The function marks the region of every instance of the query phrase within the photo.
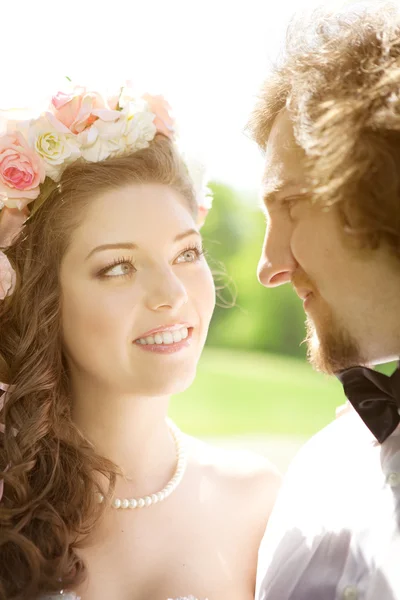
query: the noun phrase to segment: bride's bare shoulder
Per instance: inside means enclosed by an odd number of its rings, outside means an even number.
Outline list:
[[[188,436],[188,454],[193,465],[201,472],[202,476],[215,483],[224,490],[235,496],[241,501],[248,499],[254,507],[259,505],[262,512],[270,513],[281,483],[281,477],[279,472],[272,462],[260,455],[245,449],[225,449]]]
[[[251,451],[243,447],[233,449],[215,445],[193,437],[185,435],[186,443],[189,457],[191,461],[199,466],[213,471],[221,476],[237,479],[247,479],[256,477],[279,477],[278,471],[272,462],[261,455]]]

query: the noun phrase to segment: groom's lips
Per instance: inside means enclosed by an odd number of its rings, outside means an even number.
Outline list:
[[[303,309],[306,311],[314,295],[309,289],[301,288],[295,288],[296,293],[303,302]]]
[[[303,306],[304,310],[308,310],[307,309],[309,305],[311,300],[313,299],[314,295],[312,292],[309,292],[307,296],[304,298],[303,302]]]
[[[296,287],[294,288],[296,293],[299,297],[301,299],[304,301],[312,294],[311,290],[302,288],[296,288]]]

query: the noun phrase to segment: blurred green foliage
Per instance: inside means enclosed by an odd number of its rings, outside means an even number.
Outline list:
[[[219,301],[211,324],[207,345],[199,364],[197,377],[189,389],[173,398],[170,414],[186,432],[196,435],[225,436],[243,434],[277,434],[310,436],[335,417],[335,408],[346,401],[339,380],[315,372],[305,359],[306,347],[301,343],[305,336],[304,315],[302,304],[290,286],[286,285],[267,290],[257,280],[256,272],[265,233],[265,218],[255,199],[242,197],[225,185],[213,184],[214,204],[202,231],[207,255],[218,289]],[[390,374],[396,365],[389,364],[378,367],[383,372]],[[232,307],[233,289],[237,290],[236,301]]]
[[[199,364],[196,378],[192,386],[182,393],[174,396],[170,409],[170,415],[179,426],[187,433],[199,436],[227,436],[247,434],[277,434],[310,436],[334,419],[335,415],[335,408],[345,402],[341,386],[336,378],[316,373],[306,361],[267,353],[213,348],[208,347],[204,351]]]
[[[257,280],[256,271],[265,232],[265,219],[254,198],[243,198],[230,188],[221,184],[215,183],[210,186],[214,194],[214,203],[202,232],[209,263],[213,271],[218,291],[218,303],[211,325],[207,344],[211,346],[264,351],[300,357],[305,357],[306,349],[301,343],[305,334],[303,305],[288,284],[274,289],[265,289]],[[236,288],[237,294],[235,304],[232,306]]]

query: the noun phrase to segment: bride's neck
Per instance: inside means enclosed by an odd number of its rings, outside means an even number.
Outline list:
[[[176,449],[166,419],[170,396],[160,397],[145,397],[117,394],[91,394],[86,392],[84,395],[74,394],[72,417],[79,429],[94,446],[97,453],[111,460],[122,469],[131,484],[137,491],[143,487],[148,488],[153,482],[156,487],[160,480],[164,480],[176,463]]]

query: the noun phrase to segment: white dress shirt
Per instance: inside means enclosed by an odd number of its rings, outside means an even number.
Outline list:
[[[256,594],[256,600],[400,600],[400,426],[381,446],[350,405],[344,414],[315,436],[302,448],[290,467],[269,522],[259,552]]]

